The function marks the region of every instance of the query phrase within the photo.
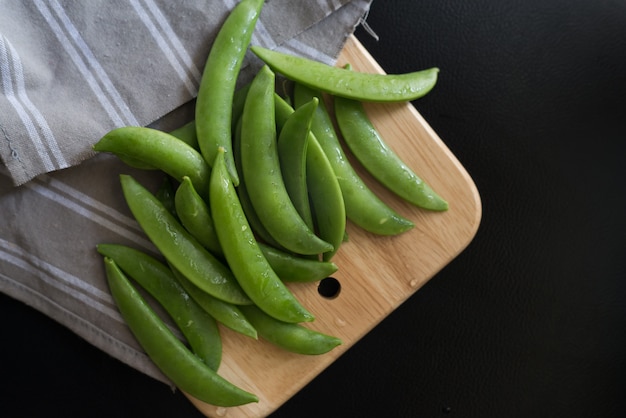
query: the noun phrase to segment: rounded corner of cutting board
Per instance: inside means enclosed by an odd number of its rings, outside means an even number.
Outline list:
[[[369,186],[398,212],[414,221],[415,228],[397,237],[374,236],[349,223],[347,228],[349,239],[341,248],[333,260],[340,268],[334,276],[341,285],[340,293],[333,300],[322,297],[314,284],[288,284],[293,292],[316,317],[315,322],[305,325],[319,331],[338,336],[343,340],[343,344],[328,353],[318,356],[304,356],[285,352],[261,340],[256,341],[223,328],[223,358],[219,373],[232,382],[258,395],[261,400],[257,403],[228,408],[215,407],[188,396],[201,413],[209,417],[250,417],[267,416],[277,409],[413,294],[468,246],[478,231],[482,215],[482,203],[476,186],[466,170],[422,117],[410,103],[396,104],[367,104],[366,108],[373,123],[389,143],[418,174],[449,202],[450,208],[445,212],[431,212],[422,210],[402,201],[383,188],[357,167]],[[350,35],[337,61],[338,66],[350,61],[355,71],[384,72],[356,38]]]

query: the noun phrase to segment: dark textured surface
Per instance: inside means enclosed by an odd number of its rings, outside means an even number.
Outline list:
[[[377,42],[359,28],[357,35],[388,73],[438,66],[442,72],[437,87],[415,105],[472,175],[483,198],[483,219],[478,234],[469,248],[334,364],[275,413],[276,417],[312,416],[341,417],[619,417],[626,408],[626,191],[626,2],[599,0],[451,1],[375,0],[367,22],[381,38]],[[1,295],[0,306],[4,326],[0,354],[3,379],[0,385],[0,412],[17,408],[13,416],[36,417],[50,416],[131,417],[163,416],[194,417],[200,414],[181,396],[108,357],[34,310]]]

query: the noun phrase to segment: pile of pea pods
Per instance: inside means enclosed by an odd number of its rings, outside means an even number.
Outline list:
[[[314,320],[314,316],[293,296],[285,281],[316,282],[334,273],[339,267],[331,260],[346,239],[346,220],[377,235],[398,235],[412,228],[414,223],[395,212],[369,189],[350,165],[338,138],[340,134],[352,153],[373,176],[400,197],[426,210],[445,211],[449,205],[405,165],[382,139],[365,114],[362,101],[410,101],[429,93],[437,79],[437,68],[399,75],[364,74],[249,45],[264,0],[241,0],[221,27],[208,56],[195,107],[195,120],[171,133],[144,127],[120,127],[109,132],[94,145],[95,151],[113,153],[131,167],[164,172],[165,182],[154,194],[129,175],[120,175],[122,193],[135,219],[162,256],[162,260],[136,249],[121,244],[101,243],[96,249],[102,255],[110,291],[126,323],[153,362],[178,388],[200,400],[218,406],[234,406],[259,401],[257,396],[230,383],[218,374],[222,350],[219,324],[254,339],[262,338],[284,349],[306,355],[322,355],[342,343],[340,339],[311,330],[302,324]],[[174,335],[139,293],[130,279],[142,287],[165,308],[187,341],[187,345]],[[249,85],[236,89],[241,63],[249,48],[265,63]],[[276,73],[293,82],[292,94],[286,98],[276,93]],[[334,101],[334,117],[340,130],[337,134],[324,100],[330,96]]]

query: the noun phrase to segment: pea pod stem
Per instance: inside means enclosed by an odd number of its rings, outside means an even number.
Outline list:
[[[220,334],[215,319],[206,312],[193,300],[189,296],[185,290],[178,282],[168,267],[153,257],[139,250],[122,245],[114,244],[98,244],[97,249],[100,254],[111,259],[129,276],[152,295],[165,309],[186,338],[193,352],[208,366],[214,370],[218,369],[221,361],[222,347]]]
[[[161,203],[158,199],[133,178],[129,175],[121,175],[120,179],[124,196],[133,215],[146,234],[168,261],[178,269],[190,280],[205,291],[220,299],[233,304],[246,304],[251,303],[250,299],[245,293],[237,282],[231,271],[205,249],[173,216]]]
[[[122,316],[139,343],[158,368],[180,389],[200,400],[216,406],[236,406],[258,401],[258,397],[232,384],[207,366],[195,355],[173,334],[132,285],[124,274],[112,259],[105,257],[104,261],[108,284],[113,298]]]
[[[201,152],[208,163],[212,164],[215,159],[218,147],[223,147],[226,151],[227,167],[235,185],[239,184],[239,178],[234,164],[231,141],[232,133],[232,104],[237,80],[244,56],[248,47],[264,2],[263,0],[242,0],[232,10],[219,30],[209,53],[203,73],[196,102],[195,113],[197,137]]]
[[[352,72],[346,69],[340,68],[302,57],[272,50],[255,45],[251,47],[252,51],[268,65],[274,71],[281,74],[290,79],[313,89],[339,96],[362,101],[381,102],[398,102],[415,100],[427,94],[436,84],[439,68],[431,68],[420,71],[396,75]]]
[[[236,193],[235,188],[227,172],[224,157],[224,151],[220,149],[213,167],[210,184],[210,194],[211,210],[220,242],[226,259],[235,276],[246,293],[257,306],[271,316],[286,322],[295,322],[312,321],[315,317],[304,308],[271,268],[259,247],[251,230]]]

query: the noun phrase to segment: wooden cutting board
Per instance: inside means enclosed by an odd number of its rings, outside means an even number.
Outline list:
[[[273,412],[303,387],[415,292],[454,258],[470,243],[477,231],[482,213],[479,194],[471,178],[461,164],[411,104],[397,104],[367,104],[366,108],[372,121],[385,139],[414,171],[450,203],[450,209],[444,213],[430,212],[409,205],[387,191],[357,168],[371,188],[388,204],[415,223],[415,229],[396,237],[379,237],[366,232],[352,224],[348,225],[349,242],[343,244],[333,261],[339,266],[339,270],[333,277],[338,280],[341,287],[337,297],[327,299],[319,294],[317,284],[290,284],[291,288],[297,297],[315,316],[317,320],[305,326],[342,338],[343,344],[329,353],[319,356],[307,356],[288,353],[261,340],[257,341],[223,328],[223,360],[218,372],[233,383],[257,395],[261,399],[258,403],[229,408],[215,407],[188,397],[204,415],[211,417],[264,417]],[[384,73],[380,67],[353,35],[348,40],[337,62],[338,67],[350,62],[355,71]],[[437,94],[436,86],[430,94]]]

